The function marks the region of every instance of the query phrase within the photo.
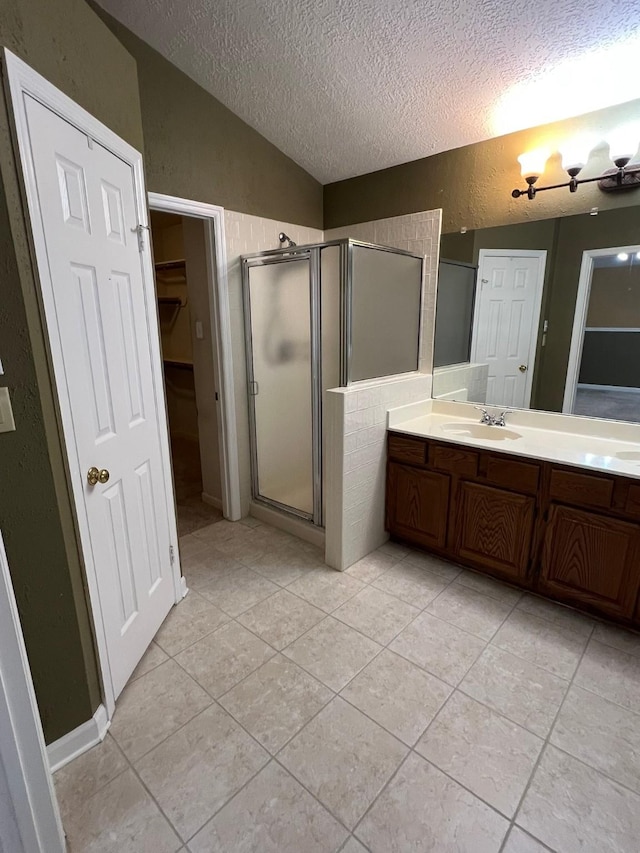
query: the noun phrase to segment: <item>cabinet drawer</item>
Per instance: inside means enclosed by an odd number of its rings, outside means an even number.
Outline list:
[[[625,512],[630,515],[637,517],[640,516],[640,485],[633,484],[629,487],[625,507]]]
[[[389,435],[388,444],[388,451],[389,457],[395,460],[418,464],[424,464],[426,460],[426,445],[424,441],[408,437],[403,437],[396,435]]]
[[[520,492],[531,494],[536,494],[538,487],[540,468],[534,464],[494,457],[487,458],[486,479],[489,483]]]
[[[478,454],[472,451],[447,446],[437,445],[430,445],[429,452],[429,462],[432,467],[445,471],[461,475],[473,477],[477,476],[478,470]]]
[[[614,480],[566,471],[558,470],[553,470],[551,475],[550,490],[550,497],[570,504],[606,508],[611,508],[614,485]]]

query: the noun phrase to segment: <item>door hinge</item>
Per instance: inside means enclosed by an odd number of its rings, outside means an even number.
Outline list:
[[[170,545],[169,549],[170,555],[170,561],[171,565],[174,565],[175,561],[175,550],[173,545]]]
[[[132,232],[137,233],[139,249],[141,253],[145,248],[145,231],[149,232],[151,228],[147,225],[138,224],[133,228],[131,230]]]

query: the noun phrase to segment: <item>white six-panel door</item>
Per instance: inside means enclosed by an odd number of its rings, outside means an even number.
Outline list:
[[[71,412],[72,434],[65,434],[68,454],[77,456],[70,468],[73,476],[82,480],[82,494],[90,541],[82,543],[86,561],[93,562],[114,697],[119,694],[175,600],[171,545],[167,472],[162,459],[160,425],[165,416],[165,402],[153,388],[151,335],[158,332],[149,322],[150,307],[146,302],[137,229],[133,167],[37,101],[25,95],[26,118],[55,313],[46,320],[57,327],[63,363],[56,372],[56,383],[65,382]],[[92,486],[86,473],[93,467],[108,474]]]
[[[471,361],[489,364],[486,404],[518,408],[528,407],[530,400],[546,252],[511,252],[507,250],[480,252],[472,341]]]

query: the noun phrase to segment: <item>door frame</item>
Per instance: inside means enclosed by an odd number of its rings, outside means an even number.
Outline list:
[[[531,367],[527,371],[523,409],[530,407],[535,367],[535,363],[541,316],[542,298],[543,294],[547,255],[547,250],[490,249],[479,249],[473,319],[470,358],[472,362],[476,361],[477,334],[479,319],[478,305],[482,290],[482,263],[490,257],[505,257],[536,258],[540,261],[534,300],[534,320],[530,342],[528,358],[528,363]],[[480,286],[480,295],[478,291],[478,282]]]
[[[640,252],[640,245],[630,246],[608,247],[583,251],[576,300],[574,318],[564,392],[562,412],[566,414],[572,414],[575,402],[583,348],[585,328],[595,259],[621,252],[635,253]]]
[[[215,356],[214,373],[219,396],[217,409],[223,516],[235,522],[242,517],[241,507],[238,440],[234,386],[230,306],[229,301],[224,216],[224,208],[215,205],[157,193],[148,192],[148,203],[151,210],[167,212],[202,220],[204,225],[208,282],[209,310],[209,323],[215,338]]]
[[[37,704],[2,536],[0,530],[0,759],[4,767],[9,793],[9,805],[12,809],[22,846],[17,853],[64,853],[66,847]]]
[[[76,525],[76,535],[85,570],[105,704],[109,720],[115,709],[115,695],[108,660],[106,634],[101,608],[89,524],[84,501],[84,473],[80,468],[73,425],[72,408],[65,377],[64,362],[54,300],[35,172],[31,154],[25,96],[31,97],[118,157],[131,168],[134,186],[134,200],[142,249],[140,253],[141,271],[147,313],[153,386],[156,403],[164,398],[164,383],[155,291],[154,271],[149,238],[149,227],[142,155],[108,128],[4,47],[3,58],[15,149],[34,272],[38,285],[37,294],[51,373],[63,454]],[[159,416],[158,424],[165,504],[172,557],[172,568],[175,602],[179,602],[186,593],[186,585],[180,570],[176,513],[167,420]]]

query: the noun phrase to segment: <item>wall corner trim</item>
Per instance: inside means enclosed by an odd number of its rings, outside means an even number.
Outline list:
[[[104,740],[110,724],[105,706],[101,704],[96,711],[91,719],[47,746],[47,751],[51,772],[54,773],[91,748]]]

